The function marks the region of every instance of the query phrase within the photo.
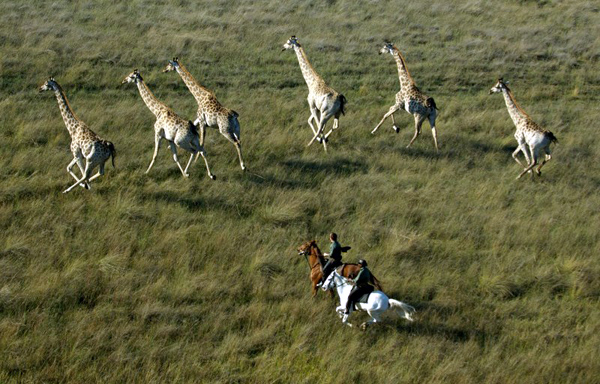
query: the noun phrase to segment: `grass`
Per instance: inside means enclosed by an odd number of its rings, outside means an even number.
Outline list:
[[[274,1],[134,1],[125,2],[0,2],[0,140],[0,382],[274,382],[435,382],[475,383],[534,382],[589,383],[600,374],[598,361],[599,297],[600,162],[596,129],[600,88],[600,8],[585,1],[430,2]],[[184,180],[164,147],[150,175],[143,174],[151,158],[153,117],[133,86],[120,86],[121,79],[137,67],[154,94],[186,118],[193,118],[197,106],[178,75],[160,73],[172,56],[178,56],[200,83],[215,91],[222,103],[240,114],[244,156],[250,172],[241,172],[233,146],[212,129],[207,134],[208,161],[218,181],[209,181],[201,163],[192,166],[190,179]],[[311,300],[307,264],[294,250],[304,241],[315,238],[323,249],[332,229],[352,248],[346,260],[367,259],[389,295],[417,307],[416,322],[409,324],[393,317],[364,333],[342,326],[334,312],[335,302],[322,294]],[[87,191],[60,194],[72,181],[64,169],[70,160],[69,139],[53,96],[35,89],[51,75],[63,86],[76,114],[101,136],[116,143],[117,169],[112,168]],[[393,101],[399,85],[393,58],[375,54],[386,38],[398,44],[419,87],[436,100],[441,151],[436,155],[428,128],[409,150],[405,148],[412,134],[412,117],[399,112],[395,118],[402,131],[397,136],[387,121],[374,136],[369,133]],[[349,101],[339,132],[332,134],[327,155],[317,144],[308,148],[306,89],[294,54],[280,51],[287,37],[297,34],[317,72]],[[501,96],[486,94],[499,75],[510,81],[518,103],[560,141],[541,178],[514,180],[520,169],[511,157],[514,129]]]

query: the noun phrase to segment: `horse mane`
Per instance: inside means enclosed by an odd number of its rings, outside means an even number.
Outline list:
[[[322,266],[326,263],[325,258],[317,245],[315,240],[312,240],[310,243],[313,248],[315,249],[315,253],[317,258]]]

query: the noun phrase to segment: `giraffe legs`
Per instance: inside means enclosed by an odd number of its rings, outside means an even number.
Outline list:
[[[328,140],[327,139],[331,133],[335,130],[339,128],[339,118],[335,116],[332,129],[325,135],[324,140]]]
[[[178,158],[176,145],[175,144],[173,141],[169,141],[169,148],[170,148],[173,155],[173,158],[176,163],[178,166],[184,177],[189,177],[189,173],[188,175],[186,171],[185,172],[181,165]]]
[[[308,121],[307,121],[310,127],[313,132],[313,134],[316,134],[316,131],[311,121],[314,119],[317,124],[318,124],[319,119],[317,118],[316,113],[317,109],[315,108],[311,108],[311,114],[308,119]]]
[[[420,133],[422,124],[425,118],[424,116],[417,114],[414,115],[415,121],[415,133],[409,144],[408,143],[407,148],[409,148],[413,143]]]
[[[216,176],[211,173],[209,167],[207,160],[205,156],[205,151],[203,146],[199,144],[198,140],[197,138],[193,140],[193,151],[187,166],[185,170],[186,174],[189,167],[193,157],[194,158],[196,159],[194,161],[195,163],[200,155],[202,156],[205,163],[208,175],[210,179],[215,180],[216,180]]]
[[[69,164],[67,167],[67,171],[76,181],[80,179],[72,172],[73,165],[77,164],[81,171],[82,175],[84,174],[84,170],[82,162],[83,162],[81,158],[79,157],[74,157],[74,158]],[[89,183],[85,182],[87,183],[82,183],[81,186],[87,189],[90,189]]]
[[[545,164],[552,159],[552,158],[549,147],[546,147],[545,150],[545,158],[537,169],[536,172],[538,175],[541,175],[541,169],[543,166]]]
[[[146,172],[144,173],[148,174],[152,167],[156,159],[161,143],[161,136],[158,134],[156,134],[155,137],[155,147],[152,159],[150,164]]]
[[[391,114],[390,116],[392,120],[393,125],[392,128],[396,133],[399,133],[400,130],[399,127],[396,126],[395,121],[394,114]]]
[[[379,123],[371,132],[373,135],[376,131],[390,115],[392,117],[394,129],[398,133],[398,129],[396,128],[394,119],[393,114],[397,111],[398,111],[400,107],[396,104],[394,104],[394,105],[390,107],[388,111],[383,117]]]
[[[435,125],[435,118],[436,120],[435,110],[433,114],[432,112],[429,116],[429,122],[431,127],[433,139],[434,139],[434,143],[436,150],[437,153],[439,153],[438,143],[437,138],[437,131]]]
[[[233,126],[234,128],[232,132],[230,132],[231,139],[235,140],[234,141],[234,145],[237,151],[240,164],[242,170],[246,170],[242,156],[241,146],[240,135],[240,127],[237,118],[233,118]]]
[[[326,112],[321,112],[321,117],[318,124],[318,128],[316,133],[315,134],[315,135],[307,145],[308,146],[312,145],[312,144],[322,133],[323,129],[327,122],[327,121],[334,115],[329,112],[325,113]],[[323,144],[325,152],[326,150],[327,152],[327,147],[326,140],[322,139],[321,141]]]
[[[521,172],[517,178],[518,179],[520,179],[524,174],[529,172],[537,165],[538,159],[538,155],[539,149],[530,147],[531,161],[525,169]],[[531,176],[532,176],[533,179],[533,173]]]
[[[100,170],[98,174],[99,175],[97,175],[90,179],[90,176],[94,167],[94,166],[90,161],[89,159],[86,159],[85,170],[84,170],[82,178],[78,180],[72,185],[70,187],[63,191],[63,193],[67,193],[77,186],[83,183],[87,183],[93,179],[98,178],[96,177],[100,176]],[[103,175],[104,170],[103,167],[103,163],[101,169]]]
[[[198,153],[202,156],[203,160],[204,160],[207,171],[207,173],[210,179],[215,180],[216,180],[216,176],[212,174],[209,168],[209,167],[205,154],[203,147]],[[197,154],[196,157],[197,159]]]
[[[185,168],[184,171],[185,174],[188,174],[188,169],[191,164],[193,159],[194,159],[195,154],[196,153],[192,152]]]
[[[518,154],[519,152],[523,152],[527,162],[528,165],[529,163],[529,158],[527,154],[525,147],[524,149],[519,143],[519,145],[516,149],[512,154],[512,156],[517,163],[524,168],[526,168],[526,166],[522,164],[520,160],[518,158]]]

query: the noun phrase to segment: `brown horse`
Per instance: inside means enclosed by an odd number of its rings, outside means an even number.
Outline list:
[[[322,277],[322,268],[327,261],[318,247],[315,240],[307,241],[298,248],[298,254],[305,256],[309,265],[310,273],[310,278],[312,285],[312,296],[314,297],[318,291],[317,285]],[[347,278],[355,278],[360,270],[360,265],[352,263],[346,263],[337,268],[339,274]],[[382,290],[380,282],[372,275],[373,280],[370,282],[375,286],[377,290]]]

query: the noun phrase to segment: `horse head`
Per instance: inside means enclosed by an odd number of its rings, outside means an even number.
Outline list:
[[[324,281],[322,285],[322,289],[325,291],[335,288],[338,284],[337,279],[342,277],[335,270],[331,273],[330,273],[326,280]]]
[[[297,250],[299,255],[306,255],[310,253],[312,246],[315,242],[313,239],[312,241],[308,241],[302,244]]]

